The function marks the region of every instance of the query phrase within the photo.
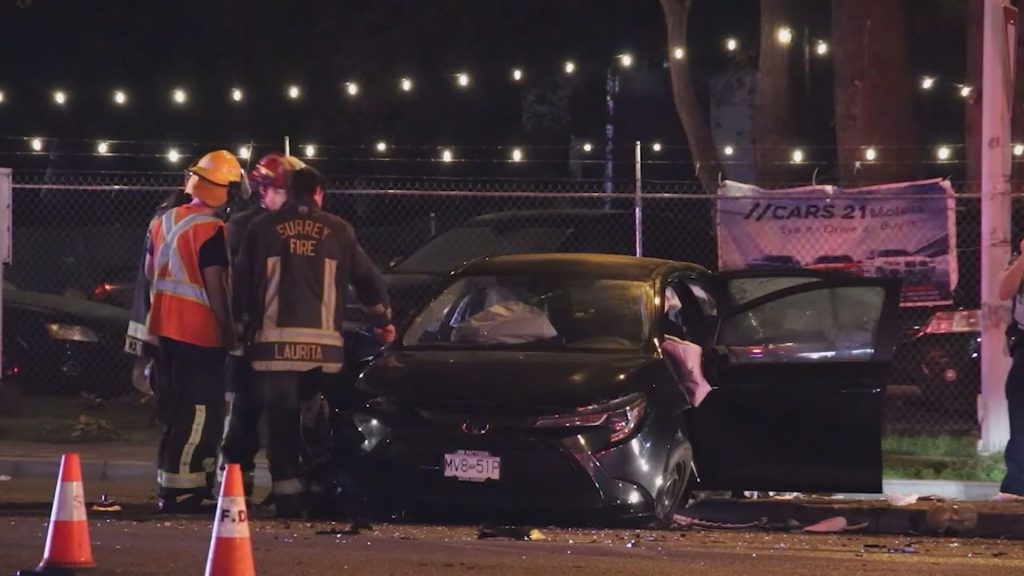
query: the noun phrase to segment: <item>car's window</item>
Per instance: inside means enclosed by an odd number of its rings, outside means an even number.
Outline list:
[[[815,259],[815,264],[832,264],[849,263],[853,263],[854,261],[852,257],[848,255],[841,256],[820,256]]]
[[[720,343],[726,347],[732,360],[741,363],[773,362],[815,362],[868,360],[874,355],[876,331],[885,297],[885,290],[881,287],[825,287],[795,294],[770,301],[725,320],[720,333]]]
[[[547,349],[634,349],[642,346],[649,334],[652,304],[651,285],[645,282],[574,277],[512,275],[508,276],[473,276],[457,279],[415,317],[403,339],[403,344],[408,347],[437,346],[463,348],[518,346]]]
[[[819,281],[820,278],[795,276],[793,277],[770,277],[736,278],[730,280],[728,285],[729,295],[735,304],[740,305],[765,295],[782,289],[807,283]]]
[[[907,250],[899,249],[886,249],[877,251],[876,256],[880,258],[889,257],[907,257],[912,255]]]
[[[558,251],[561,243],[572,231],[572,227],[528,227],[503,230],[481,226],[454,229],[437,236],[405,259],[395,267],[395,272],[408,273],[423,273],[440,274],[458,268],[467,263],[482,257],[489,256]]]

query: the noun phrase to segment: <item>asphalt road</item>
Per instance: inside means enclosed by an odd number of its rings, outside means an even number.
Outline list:
[[[382,523],[358,534],[336,534],[349,526],[345,523],[276,521],[255,510],[251,529],[256,567],[259,574],[424,574],[507,574],[537,576],[580,574],[642,574],[675,576],[698,569],[703,574],[813,575],[830,574],[940,575],[948,574],[997,575],[1020,573],[1024,566],[1024,549],[1019,542],[975,539],[927,538],[847,534],[821,535],[788,532],[621,529],[601,530],[539,527],[546,540],[478,539],[478,526],[432,526]],[[121,512],[89,512],[89,529],[97,566],[91,574],[171,575],[203,573],[214,513],[196,516],[164,516],[152,513],[150,488],[140,485],[95,482],[86,487],[86,500],[92,502],[103,492],[116,496],[125,507]],[[53,483],[15,479],[0,483],[0,575],[37,564],[43,551]]]

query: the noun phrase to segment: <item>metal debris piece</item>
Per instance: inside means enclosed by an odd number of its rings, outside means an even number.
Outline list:
[[[545,540],[546,536],[541,531],[534,528],[519,526],[504,526],[482,525],[478,531],[477,539],[503,538],[507,538],[530,541]]]

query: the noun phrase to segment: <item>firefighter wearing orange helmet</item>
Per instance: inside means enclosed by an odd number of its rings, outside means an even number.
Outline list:
[[[196,511],[203,500],[211,498],[218,446],[222,437],[224,418],[224,363],[226,352],[234,346],[234,331],[230,316],[228,279],[229,261],[224,223],[216,214],[241,187],[242,169],[235,156],[223,149],[207,154],[189,168],[185,189],[192,201],[166,212],[152,223],[149,233],[152,242],[147,253],[145,265],[146,276],[151,282],[151,307],[147,323],[148,332],[158,339],[156,394],[162,427],[158,458],[158,506],[168,512]]]

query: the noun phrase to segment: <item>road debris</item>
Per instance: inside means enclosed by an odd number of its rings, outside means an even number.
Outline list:
[[[546,540],[547,538],[540,530],[533,528],[522,526],[504,526],[482,525],[477,534],[477,539],[506,538],[531,541]]]

